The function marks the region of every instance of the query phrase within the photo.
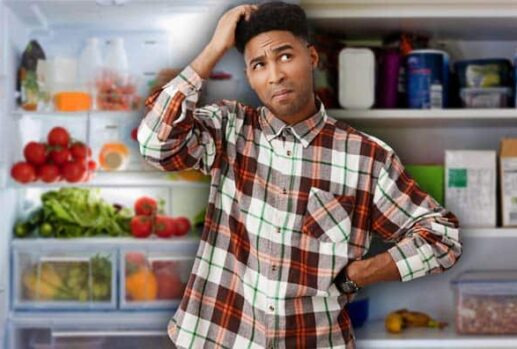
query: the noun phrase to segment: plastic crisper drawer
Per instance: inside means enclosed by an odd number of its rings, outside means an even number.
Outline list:
[[[194,251],[175,251],[155,250],[143,248],[135,248],[121,251],[120,256],[120,309],[136,309],[140,308],[155,309],[176,309],[182,298],[193,267],[195,256]]]
[[[13,303],[15,309],[85,310],[116,309],[116,263],[117,251],[113,249],[91,249],[67,248],[66,250],[48,247],[34,248],[25,248],[15,247],[13,251]]]

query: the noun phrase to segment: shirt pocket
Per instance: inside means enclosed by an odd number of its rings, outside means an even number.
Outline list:
[[[316,187],[312,187],[309,193],[306,211],[303,217],[301,231],[305,234],[325,242],[340,243],[347,243],[350,239],[352,228],[352,218],[355,202],[355,197],[348,195],[338,195],[321,189]]]

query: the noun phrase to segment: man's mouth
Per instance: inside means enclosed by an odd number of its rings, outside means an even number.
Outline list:
[[[281,99],[279,100],[286,98],[291,92],[292,94],[292,90],[287,89],[283,89],[278,91],[277,91],[273,93],[272,99]]]

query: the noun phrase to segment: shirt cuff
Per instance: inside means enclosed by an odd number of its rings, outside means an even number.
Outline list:
[[[423,276],[428,272],[421,258],[419,248],[415,247],[415,242],[413,238],[407,238],[402,240],[394,246],[387,250],[395,262],[399,272],[401,279],[403,282],[412,280],[419,277]],[[420,249],[424,248],[423,245]]]
[[[202,79],[194,69],[189,65],[179,73],[177,77],[176,77],[165,85],[164,89],[171,87],[177,89],[181,92],[187,97],[194,94],[197,95],[201,91],[204,79]]]

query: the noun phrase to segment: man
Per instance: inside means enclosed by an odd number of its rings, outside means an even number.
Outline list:
[[[211,41],[188,68],[148,99],[149,112],[139,128],[138,138],[143,156],[158,168],[168,171],[194,168],[211,175],[211,186],[204,228],[192,273],[182,301],[167,329],[170,337],[178,348],[355,348],[354,335],[345,306],[358,289],[381,281],[398,280],[406,281],[450,268],[461,254],[457,219],[417,186],[408,175],[394,151],[385,143],[327,115],[323,105],[314,94],[312,74],[318,63],[318,53],[308,41],[305,13],[299,6],[280,3],[267,3],[260,6],[243,5],[230,10],[221,17]],[[200,108],[195,105],[203,83],[218,60],[234,45],[243,53],[248,82],[264,105],[255,109],[240,103],[226,100]],[[362,259],[368,250],[373,233],[395,243],[394,247],[372,258]]]

